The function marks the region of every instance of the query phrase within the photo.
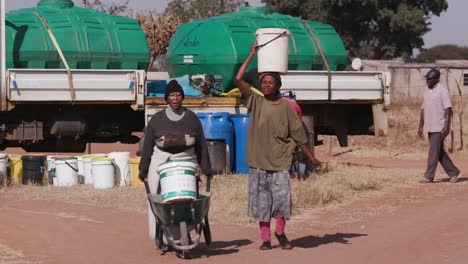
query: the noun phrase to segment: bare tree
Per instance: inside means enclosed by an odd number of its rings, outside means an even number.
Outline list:
[[[100,0],[82,0],[82,5],[86,8],[88,8],[96,10],[113,15],[120,15],[125,14],[126,11],[127,13],[129,1],[131,0],[125,0],[124,2],[120,3],[113,2],[110,4],[104,3],[104,1]]]
[[[158,56],[166,54],[169,43],[171,38],[180,25],[181,21],[179,17],[175,15],[168,13],[163,15],[159,15],[154,11],[140,11],[135,13],[134,18],[135,16],[142,28],[145,33],[151,53],[151,58],[149,68],[150,69]]]

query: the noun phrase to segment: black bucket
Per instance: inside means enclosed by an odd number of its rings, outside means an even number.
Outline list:
[[[21,157],[22,161],[22,184],[27,184],[31,183],[40,185],[43,184],[43,180],[45,168],[45,164],[46,156],[23,156]]]
[[[214,173],[223,173],[226,169],[226,142],[223,140],[207,140],[207,145],[212,169]]]

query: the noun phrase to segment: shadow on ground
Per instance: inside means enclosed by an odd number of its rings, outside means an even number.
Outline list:
[[[347,233],[337,233],[335,234],[326,234],[322,237],[314,236],[312,235],[292,240],[291,242],[294,247],[303,248],[308,248],[319,247],[317,246],[333,243],[351,244],[348,239],[364,236],[367,236],[367,234]]]
[[[238,252],[240,247],[246,246],[252,243],[252,241],[247,239],[239,239],[241,240],[225,241],[214,241],[208,246],[204,243],[202,243],[197,247],[190,251],[191,258],[208,257],[220,255],[226,255],[236,253]]]

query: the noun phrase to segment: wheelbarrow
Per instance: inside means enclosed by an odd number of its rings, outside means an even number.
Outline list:
[[[211,242],[211,234],[208,216],[211,195],[210,190],[211,179],[208,176],[206,189],[206,193],[198,194],[196,200],[190,201],[168,202],[163,202],[163,197],[159,194],[151,194],[149,187],[148,182],[144,182],[151,210],[155,217],[156,225],[155,241],[156,247],[164,253],[171,247],[176,251],[178,257],[186,259],[190,258],[190,250],[199,245],[202,232],[204,236],[206,245],[209,246]],[[196,234],[192,241],[190,234],[193,229]],[[180,238],[178,238],[176,233],[180,233]]]

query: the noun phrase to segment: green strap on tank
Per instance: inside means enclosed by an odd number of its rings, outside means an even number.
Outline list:
[[[307,29],[312,36],[316,45],[319,50],[322,60],[324,63],[327,70],[328,80],[328,100],[330,103],[331,99],[331,93],[332,95],[331,86],[331,71],[327,60],[323,50],[321,46],[320,42],[315,34],[311,28],[305,20],[301,19],[301,21]]]
[[[76,97],[74,89],[71,71],[67,61],[56,39],[54,34],[46,21],[41,15],[34,11],[31,12],[38,17],[46,29],[52,41],[52,42],[57,50],[62,61],[67,71],[67,75],[69,84],[71,98],[72,104],[75,102]]]

